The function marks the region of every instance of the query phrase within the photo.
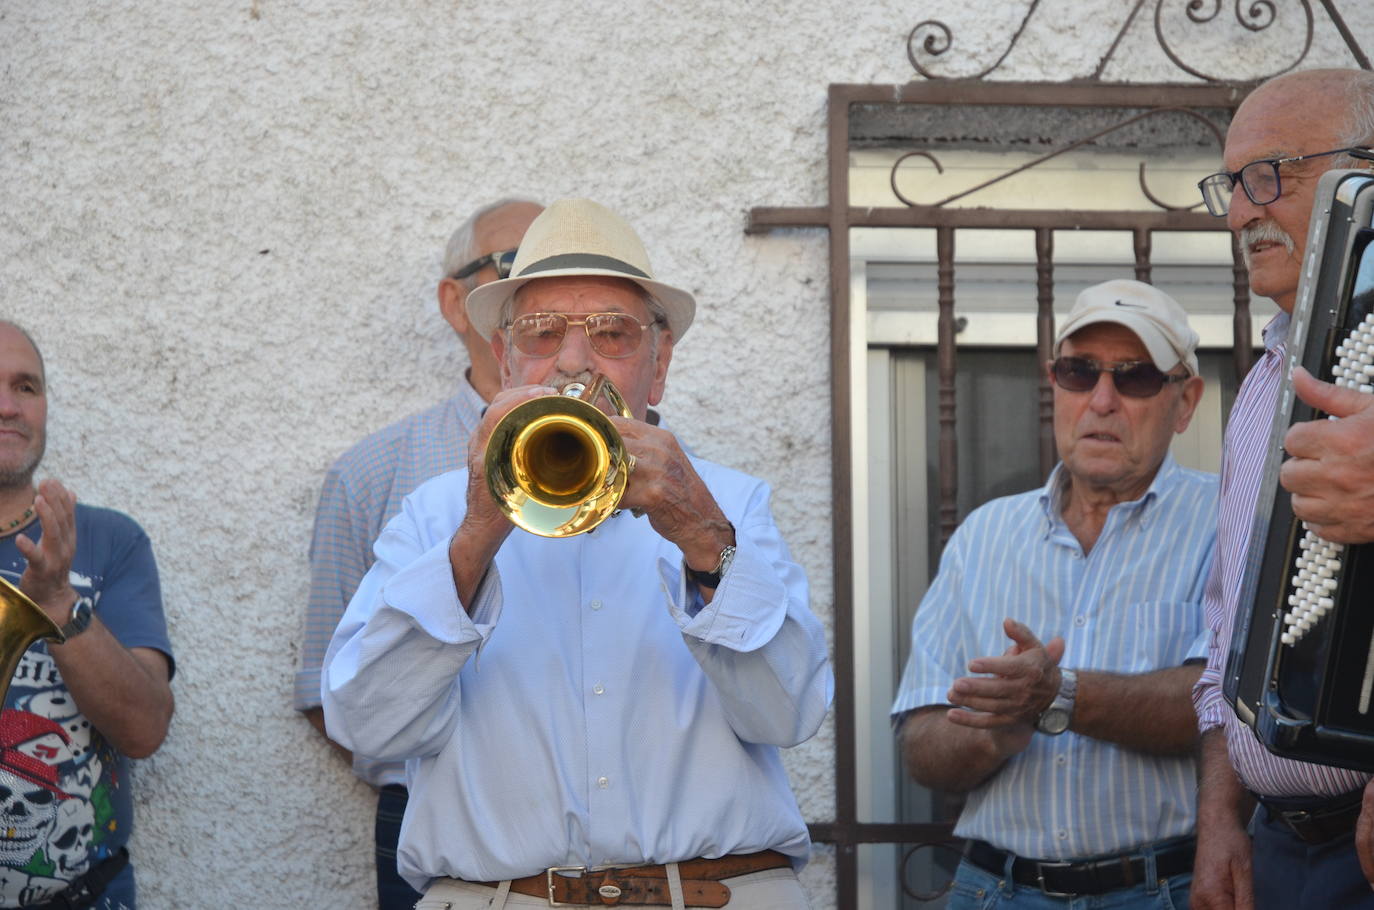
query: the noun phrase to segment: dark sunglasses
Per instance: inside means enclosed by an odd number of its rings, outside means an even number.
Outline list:
[[[510,275],[517,250],[496,251],[478,258],[468,263],[451,276],[454,279],[463,279],[472,275],[490,263],[496,271],[499,279],[505,279]]]
[[[1052,370],[1056,383],[1066,391],[1083,392],[1094,390],[1102,372],[1110,372],[1116,389],[1121,395],[1138,398],[1148,398],[1157,395],[1166,384],[1185,381],[1188,374],[1166,374],[1149,362],[1135,361],[1112,363],[1102,363],[1086,358],[1067,356],[1053,360]]]

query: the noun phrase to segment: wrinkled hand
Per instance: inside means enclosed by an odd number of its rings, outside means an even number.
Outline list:
[[[1367,881],[1374,887],[1374,779],[1371,780],[1364,789],[1361,812],[1357,822],[1355,840],[1357,853],[1362,871]]]
[[[1343,543],[1374,542],[1374,395],[1320,381],[1299,366],[1293,372],[1294,390],[1305,403],[1340,419],[1330,420],[1322,418],[1293,425],[1285,436],[1284,447],[1291,457],[1282,465],[1279,480],[1292,495],[1293,514],[1308,523],[1313,532],[1328,540]]]
[[[969,673],[993,675],[963,677],[954,681],[948,694],[950,704],[957,706],[948,713],[949,721],[963,726],[993,730],[1019,731],[1028,737],[1033,732],[1035,721],[1054,699],[1061,684],[1061,675],[1058,665],[1064,654],[1065,644],[1062,637],[1055,637],[1047,644],[1042,644],[1025,624],[1006,618],[1003,628],[1012,643],[1001,657],[978,657],[968,664]]]
[[[735,542],[730,524],[675,437],[670,432],[640,421],[621,417],[611,417],[636,462],[620,505],[646,514],[655,531],[678,546],[689,566],[706,571],[715,567],[724,546]]]
[[[1251,841],[1245,830],[1238,822],[1231,820],[1208,822],[1200,812],[1197,827],[1197,842],[1193,880],[1190,892],[1190,906],[1196,910],[1254,910],[1251,850]]]
[[[70,584],[70,570],[76,547],[75,509],[76,497],[55,479],[47,479],[40,483],[34,505],[42,527],[42,535],[38,544],[22,533],[16,536],[16,545],[28,564],[19,581],[19,588],[59,623],[66,621],[78,596]]]
[[[485,461],[486,450],[491,434],[501,419],[517,406],[531,399],[557,394],[557,390],[546,386],[527,385],[501,391],[491,401],[470,440],[468,448],[468,481],[466,493],[466,512],[464,524],[499,535],[502,540],[515,527],[498,507],[486,482]]]

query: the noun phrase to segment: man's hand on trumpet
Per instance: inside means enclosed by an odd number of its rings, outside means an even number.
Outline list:
[[[679,547],[688,567],[705,572],[715,570],[724,547],[736,544],[735,531],[676,439],[670,432],[643,422],[619,417],[611,417],[634,461],[628,487],[621,501],[621,507],[634,509],[647,516],[655,531]],[[703,598],[709,602],[711,593],[703,589]]]
[[[466,491],[466,512],[462,523],[450,541],[449,551],[455,584],[462,604],[469,604],[489,564],[514,527],[492,497],[485,475],[485,454],[488,442],[495,427],[512,409],[526,401],[558,393],[554,389],[541,385],[526,385],[501,391],[492,400],[470,440],[468,450],[468,479]]]

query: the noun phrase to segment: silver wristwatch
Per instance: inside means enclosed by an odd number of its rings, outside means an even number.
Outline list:
[[[1077,685],[1077,678],[1074,670],[1061,668],[1061,683],[1057,694],[1052,702],[1036,720],[1035,726],[1038,731],[1050,735],[1059,735],[1067,731],[1072,721]]]

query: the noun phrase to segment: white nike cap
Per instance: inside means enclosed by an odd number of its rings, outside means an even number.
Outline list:
[[[1116,279],[1089,287],[1082,292],[1057,332],[1053,353],[1058,358],[1063,340],[1088,325],[1107,322],[1123,325],[1138,336],[1157,368],[1166,373],[1182,362],[1191,375],[1198,375],[1196,352],[1199,336],[1189,325],[1186,312],[1173,298],[1149,284],[1129,279]]]

